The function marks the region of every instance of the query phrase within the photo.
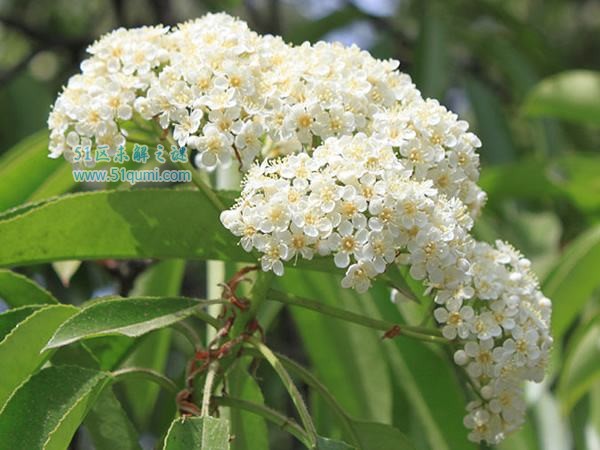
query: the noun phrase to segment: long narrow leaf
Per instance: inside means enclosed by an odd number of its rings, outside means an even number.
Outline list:
[[[35,375],[17,390],[0,412],[0,450],[63,450],[67,448],[76,430],[82,422],[93,403],[110,378],[109,374],[73,366],[59,366],[44,369]]]
[[[10,333],[6,335],[0,343],[0,372],[2,379],[0,386],[0,408],[16,388],[33,373],[49,358],[51,351],[44,349],[45,345],[56,330],[62,323],[77,312],[77,308],[65,305],[50,305],[34,312],[14,327]]]

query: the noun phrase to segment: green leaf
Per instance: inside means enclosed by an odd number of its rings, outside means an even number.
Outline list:
[[[122,367],[139,367],[151,369],[162,373],[166,368],[172,337],[172,330],[168,329],[161,329],[148,334],[137,344],[134,350],[128,358],[123,362]],[[148,426],[148,424],[154,413],[154,406],[157,400],[160,390],[159,386],[154,383],[145,382],[141,383],[137,380],[127,380],[123,383],[125,390],[125,397],[132,417],[137,426],[142,429]]]
[[[85,424],[96,449],[101,450],[107,449],[124,450],[133,449],[138,450],[136,433],[127,416],[121,408],[119,402],[114,396],[111,386],[106,386],[102,391],[99,397],[86,417]],[[74,366],[91,369],[95,371],[99,370],[99,362],[84,343],[76,343],[57,350],[52,356],[50,362],[51,366]]]
[[[167,261],[162,261],[150,267],[136,279],[134,286],[131,293],[132,296],[175,296],[179,294],[185,269],[185,261],[179,260],[171,260]]]
[[[47,345],[47,348],[56,348],[82,339],[113,334],[119,334],[132,337],[140,336],[154,330],[166,327],[191,315],[201,307],[202,303],[192,299],[180,297],[134,297],[130,298],[111,298],[95,302],[84,308],[60,327]]]
[[[581,211],[587,214],[596,214],[600,212],[600,178],[598,175],[600,172],[600,157],[594,154],[592,155],[572,154],[567,157],[559,159],[553,166],[554,172],[552,180],[557,187],[559,187]]]
[[[528,95],[523,106],[524,113],[532,117],[538,117],[542,116],[559,118],[567,120],[595,125],[600,125],[600,72],[585,70],[574,70],[558,74],[545,79],[538,83]]]
[[[191,259],[226,259],[252,262],[252,256],[241,249],[229,232],[220,223],[219,214],[200,192],[190,190],[142,189],[129,191],[101,191],[67,195],[32,208],[16,216],[0,221],[0,265],[18,265],[59,260],[117,258],[164,258],[185,257]]]
[[[22,275],[6,269],[0,269],[0,298],[13,307],[36,304],[51,304],[58,303],[58,300],[49,292],[28,278]]]
[[[59,366],[43,369],[32,377],[16,391],[0,413],[0,450],[63,450],[67,448],[75,432],[98,395],[110,379],[110,374],[73,366]]]
[[[555,267],[546,278],[542,286],[543,293],[553,301],[552,334],[558,342],[562,336],[580,312],[591,295],[600,284],[600,279],[590,274],[590,268],[600,267],[600,225],[596,225],[578,236],[566,249]]]
[[[317,450],[355,450],[355,448],[350,446],[344,442],[330,439],[318,436],[317,441]]]
[[[0,211],[11,208],[29,200],[36,192],[48,177],[68,163],[62,158],[55,160],[48,158],[48,130],[42,130],[23,140],[5,154],[0,161],[0,198]]]
[[[405,435],[395,428],[385,424],[370,422],[353,421],[353,427],[360,441],[360,450],[414,450],[414,447]],[[318,450],[352,450],[356,448],[340,441],[319,437],[317,438],[317,446]]]
[[[476,120],[476,131],[484,144],[481,154],[483,158],[494,163],[500,163],[515,160],[516,152],[508,126],[505,118],[506,114],[503,112],[501,103],[495,94],[488,87],[478,80],[473,78],[469,78],[466,84],[467,92],[475,114]]]
[[[170,428],[165,441],[164,450],[229,450],[229,423],[224,419],[219,419],[207,416],[208,417],[184,417],[174,420]]]
[[[212,259],[236,262],[256,262],[253,255],[242,250],[234,236],[220,224],[219,214],[203,195],[195,190],[140,189],[129,191],[98,191],[67,195],[34,205],[25,205],[9,214],[0,215],[0,267],[67,260],[104,259],[137,259],[150,258],[163,259],[180,258],[205,260]],[[338,271],[330,258],[315,258],[311,260],[299,260],[296,266],[321,271]],[[230,192],[222,194],[225,201],[229,198]]]
[[[456,378],[451,361],[424,343],[412,340],[395,340],[385,340],[383,344],[385,358],[388,362],[396,384],[401,388],[408,403],[395,406],[401,409],[409,408],[412,416],[421,428],[416,437],[424,436],[430,448],[438,450],[473,449],[475,444],[468,442],[462,419],[465,414],[465,399]],[[384,293],[378,293],[373,300],[365,303],[365,307],[370,308],[367,315],[374,317],[379,316],[396,323],[404,323],[404,319],[397,307],[385,298]],[[407,279],[408,284],[416,286],[412,279]],[[421,302],[426,305],[424,297]],[[404,424],[395,423],[398,427]]]
[[[48,359],[52,352],[44,349],[45,345],[56,330],[63,322],[77,312],[77,308],[66,305],[52,305],[38,309],[13,328],[0,343],[0,372],[2,376],[2,383],[0,383],[0,407],[4,404],[13,391]]]
[[[31,194],[27,200],[29,202],[38,202],[42,200],[51,198],[65,193],[71,191],[76,184],[72,174],[73,168],[69,162],[62,160],[60,165],[55,169],[53,173],[46,177],[39,185],[35,191]]]
[[[73,365],[97,370],[101,369],[99,361],[88,347],[82,341],[59,349],[53,354],[50,360],[52,365]]]
[[[415,82],[424,97],[429,97],[438,98],[443,97],[447,82],[448,73],[449,73],[447,61],[447,39],[445,22],[441,14],[441,9],[434,3],[423,2],[420,20],[420,29],[415,58],[416,67],[415,70]]]
[[[491,205],[498,204],[504,200],[517,198],[534,200],[561,195],[561,191],[549,178],[549,165],[542,161],[530,159],[523,159],[516,163],[502,164],[485,167],[482,171],[479,184],[488,195]]]
[[[131,295],[175,295],[179,293],[185,269],[185,262],[181,260],[171,260],[161,262],[151,267],[137,278]],[[163,373],[166,368],[172,337],[172,329],[163,329],[155,331],[144,338],[123,364],[124,367],[143,367]],[[136,381],[126,381],[124,385],[125,389],[125,397],[128,401],[132,415],[138,425],[146,426],[153,413],[159,393],[159,387],[153,383],[140,383]],[[168,421],[164,426],[168,426]]]
[[[590,323],[585,325],[576,335],[566,354],[564,366],[561,372],[558,388],[558,396],[561,401],[563,413],[568,415],[579,399],[593,386],[600,380],[600,317]]]
[[[316,375],[331,392],[349,414],[363,420],[383,422],[390,422],[392,409],[391,388],[391,381],[385,360],[379,334],[371,330],[329,318],[301,308],[291,308],[291,312]],[[333,305],[357,312],[362,312],[364,304],[374,300],[370,295],[361,296],[349,290],[340,289],[339,278],[329,275],[289,269],[283,279],[277,279],[278,283],[285,291],[309,298],[317,298],[327,304]]]
[[[150,360],[154,362],[160,355],[156,352],[151,351],[153,337],[148,336],[140,341],[124,335],[107,335],[99,337],[95,337],[85,341],[85,345],[90,348],[97,359],[102,370],[113,370],[121,365],[131,354],[136,348],[143,347],[138,353],[145,354],[149,352]],[[130,294],[136,296],[144,295],[177,294],[181,280],[182,274],[181,262],[176,260],[158,262],[153,265],[137,278],[134,288]],[[156,388],[151,385],[132,383],[137,396],[139,390],[152,390]],[[153,397],[143,393],[138,394],[145,400],[139,401],[135,404],[143,404]],[[134,361],[133,365],[144,365],[148,359],[141,357],[139,362]],[[164,348],[164,345],[160,345],[156,348]],[[169,330],[161,333],[168,334]]]
[[[102,392],[91,410],[85,420],[86,427],[90,433],[92,441],[96,449],[101,450],[141,450],[137,436],[137,432],[113,392],[112,387],[107,386]]]
[[[230,408],[231,434],[236,437],[232,442],[232,450],[269,450],[269,445],[268,432],[266,422],[261,416],[254,414],[235,408]],[[227,384],[230,395],[234,397],[260,404],[264,404],[264,399],[259,386],[252,376],[243,368],[240,361],[228,374],[228,380]]]
[[[406,436],[397,429],[391,426],[385,424],[354,421],[353,426],[361,442],[361,450],[413,450],[414,448]]]
[[[501,204],[504,200],[517,198],[538,201],[549,198],[568,199],[580,210],[586,214],[597,214],[600,210],[600,179],[597,175],[600,171],[600,158],[595,155],[570,154],[562,157],[545,160],[524,159],[512,164],[505,164],[488,167],[483,170],[480,185],[488,194],[491,206]]]
[[[507,79],[510,83],[510,94],[520,99],[536,82],[538,78],[536,69],[532,63],[523,52],[522,49],[509,40],[501,39],[494,39],[488,35],[484,35],[477,46],[479,56],[486,59],[489,64],[493,64],[500,70],[504,72]]]
[[[502,209],[502,216],[496,219],[497,229],[494,238],[499,236],[521,250],[532,263],[533,272],[540,277],[545,276],[554,266],[560,255],[560,240],[562,232],[560,219],[553,211],[532,212],[522,208],[515,207],[514,203],[509,202]]]
[[[100,370],[112,370],[119,366],[126,358],[135,346],[136,339],[121,335],[107,335],[86,340],[85,344],[90,350],[98,361]],[[69,346],[65,346],[64,348],[69,348]]]
[[[18,323],[22,321],[29,316],[35,311],[41,307],[41,305],[33,305],[31,306],[25,306],[14,309],[9,310],[1,314],[0,315],[0,343],[4,338]]]

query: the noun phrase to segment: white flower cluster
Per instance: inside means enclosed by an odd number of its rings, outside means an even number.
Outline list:
[[[321,256],[334,255],[335,266],[348,269],[341,285],[364,292],[370,287],[372,279],[384,272],[403,250],[409,251],[413,275],[421,280],[428,272],[432,280],[443,281],[446,269],[452,271],[460,263],[451,243],[463,241],[473,221],[461,201],[438,194],[431,180],[417,181],[412,178],[412,171],[388,144],[362,133],[351,136],[329,138],[310,155],[301,153],[274,160],[268,160],[252,168],[245,181],[240,200],[235,207],[222,213],[221,219],[225,226],[238,236],[245,251],[256,249],[263,255],[261,261],[263,270],[272,270],[280,276],[283,272],[283,262],[301,257],[309,260],[316,254]]]
[[[434,100],[423,100],[408,76],[397,71],[398,61],[379,61],[358,48],[320,42],[314,45],[289,46],[278,37],[257,35],[243,22],[224,14],[209,14],[198,20],[182,24],[172,31],[164,27],[145,27],[131,30],[119,29],[103,37],[87,50],[93,55],[81,64],[82,73],[72,77],[55,104],[48,121],[51,132],[50,152],[53,158],[63,154],[69,159],[77,145],[108,145],[112,150],[125,143],[128,128],[153,119],[171,133],[177,144],[198,150],[197,164],[207,170],[227,165],[237,157],[245,170],[258,158],[305,152],[309,153],[325,139],[363,132],[395,147],[413,170],[413,177],[418,180],[431,179],[439,190],[451,197],[458,196],[475,215],[486,198],[476,184],[478,176],[478,156],[474,150],[481,142],[467,130],[467,124]],[[270,142],[267,154],[260,155],[266,141]]]
[[[549,332],[551,302],[540,292],[538,283],[529,269],[530,263],[509,245],[498,241],[495,246],[475,241],[469,233],[474,222],[460,198],[447,196],[435,188],[431,180],[415,181],[410,163],[398,155],[397,150],[374,137],[359,133],[354,135],[328,139],[310,155],[302,153],[264,162],[252,168],[247,175],[240,199],[233,208],[222,213],[221,220],[225,226],[241,239],[241,244],[246,251],[257,250],[261,255],[262,268],[283,275],[283,261],[332,255],[336,266],[347,269],[341,285],[365,292],[373,279],[393,263],[409,264],[412,278],[423,281],[437,305],[434,314],[444,337],[456,343],[455,362],[463,366],[480,399],[469,404],[464,423],[471,430],[470,439],[494,444],[522,424],[525,411],[522,386],[524,380],[541,381],[552,342]]]
[[[450,340],[457,339],[459,348],[454,355],[455,362],[464,367],[475,388],[479,393],[480,399],[469,404],[464,423],[471,431],[469,438],[475,442],[484,440],[491,444],[497,444],[510,432],[518,428],[524,420],[523,380],[542,381],[552,342],[550,331],[551,301],[541,293],[537,279],[530,271],[530,262],[508,244],[497,240],[495,247],[469,238],[466,242],[466,259],[470,264],[459,284],[452,283],[453,291],[442,289],[436,292],[435,300],[440,306],[434,310],[434,316],[442,328],[443,335]]]
[[[468,131],[468,125],[433,99],[424,100],[408,76],[397,71],[398,62],[377,60],[358,48],[324,43],[293,47],[274,36],[260,36],[249,30],[245,23],[224,14],[214,14],[171,29],[156,27],[114,31],[90,47],[91,57],[81,64],[82,73],[73,77],[56,102],[49,119],[51,156],[71,156],[77,145],[107,145],[114,150],[132,134],[158,126],[177,143],[197,150],[196,164],[205,171],[237,161],[247,173],[239,201],[220,216],[224,225],[240,238],[243,249],[260,252],[262,269],[283,275],[284,262],[328,256],[346,273],[341,284],[363,293],[390,264],[409,264],[411,277],[422,281],[437,303],[434,314],[443,335],[456,346],[454,361],[464,368],[480,400],[470,403],[465,421],[472,440],[496,443],[524,420],[522,381],[541,380],[552,341],[549,332],[551,306],[529,269],[529,262],[508,245],[498,241],[495,246],[475,241],[469,233],[486,195],[476,184],[479,176],[478,138]]]

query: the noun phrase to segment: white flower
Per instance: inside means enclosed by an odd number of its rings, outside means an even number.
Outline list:
[[[312,141],[312,131],[314,127],[316,118],[320,113],[320,108],[319,104],[315,102],[309,103],[294,104],[287,112],[287,114],[284,120],[281,132],[283,139],[289,139],[295,135],[302,144],[310,144]]]
[[[470,430],[469,439],[475,442],[486,441],[491,444],[494,444],[502,440],[504,436],[502,432],[502,422],[499,416],[495,414],[491,414],[489,410],[476,402],[475,402],[468,405],[469,413],[464,420],[464,425]]]
[[[351,265],[347,270],[346,275],[342,280],[342,287],[348,288],[349,287],[354,288],[357,292],[362,293],[366,292],[371,285],[371,280],[377,273],[372,263],[368,262],[359,262]]]
[[[314,237],[306,235],[301,229],[292,224],[291,223],[290,231],[285,231],[279,234],[279,238],[288,249],[290,259],[295,257],[296,259],[300,256],[305,259],[312,259],[314,252],[314,245],[317,239]]]
[[[468,341],[465,345],[464,349],[465,353],[471,360],[467,366],[467,371],[471,377],[476,378],[483,376],[492,376],[495,362],[492,350],[494,346],[494,342],[493,339],[487,339],[482,341]]]
[[[485,311],[474,318],[471,323],[471,330],[479,339],[484,340],[497,337],[501,335],[502,331],[500,327],[496,321],[494,316],[490,311]]]
[[[539,338],[538,332],[534,329],[523,330],[520,326],[512,330],[512,338],[508,338],[502,345],[503,354],[502,357],[506,360],[511,359],[516,366],[533,365],[540,358],[541,352],[538,346]]]
[[[269,238],[262,236],[257,246],[257,248],[264,254],[261,258],[261,267],[263,271],[273,271],[276,275],[281,276],[283,275],[284,271],[282,260],[286,260],[288,257],[288,248],[285,244],[281,243],[279,239],[275,238]]]
[[[178,143],[180,145],[186,145],[189,136],[197,131],[200,125],[203,114],[203,110],[196,109],[189,113],[185,110],[178,119],[178,123],[174,126],[173,137]]]
[[[236,136],[234,141],[236,149],[240,152],[244,169],[250,166],[259,153],[262,147],[261,136],[262,138],[264,130],[262,125],[255,121],[246,121],[241,127],[238,134]]]
[[[338,227],[339,233],[332,234],[329,239],[331,248],[337,250],[337,253],[335,254],[334,261],[337,267],[344,268],[349,265],[351,256],[359,253],[362,247],[366,242],[368,238],[368,233],[366,229],[359,229],[356,233],[353,226],[350,221],[345,220]]]
[[[231,154],[232,138],[228,133],[224,133],[212,124],[207,124],[203,129],[203,133],[201,137],[190,137],[187,144],[194,148],[198,149],[199,153],[196,159],[196,164],[209,170],[213,170],[218,164],[226,166],[231,162]]]
[[[327,111],[320,112],[315,118],[314,129],[317,135],[324,139],[331,136],[336,136],[347,135],[354,130],[354,117],[352,113],[344,110],[341,106],[336,105],[333,106]]]
[[[465,340],[469,335],[470,329],[472,325],[470,323],[474,316],[473,308],[469,306],[463,306],[461,307],[459,303],[454,302],[448,304],[447,307],[442,307],[434,309],[434,317],[439,323],[444,324],[442,331],[444,337],[451,340],[456,338],[457,336]]]

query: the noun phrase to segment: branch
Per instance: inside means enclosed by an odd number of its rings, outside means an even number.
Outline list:
[[[216,373],[218,370],[219,366],[217,361],[213,361],[209,366],[208,372],[206,378],[203,393],[201,408],[201,416],[204,417],[209,415],[209,409],[211,396]]]
[[[405,336],[424,341],[434,343],[442,343],[447,344],[450,342],[442,337],[439,330],[415,326],[401,325],[383,320],[367,317],[342,309],[331,306],[323,303],[293,295],[287,294],[274,290],[270,290],[267,295],[268,300],[276,301],[294,306],[297,306],[312,310],[326,315],[374,329],[386,332],[385,337]]]

